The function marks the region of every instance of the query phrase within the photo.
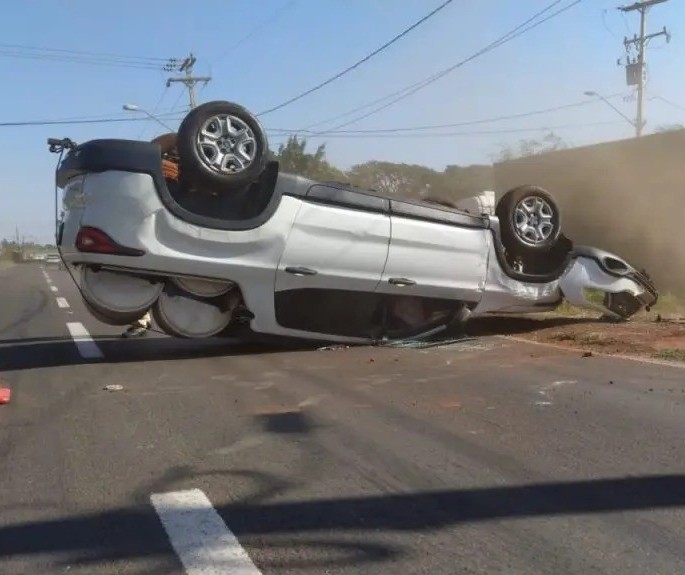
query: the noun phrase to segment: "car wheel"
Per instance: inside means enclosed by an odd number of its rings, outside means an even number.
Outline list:
[[[537,253],[550,251],[555,245],[559,238],[561,231],[561,216],[559,208],[552,196],[545,190],[537,186],[525,185],[510,190],[498,202],[495,213],[500,222],[502,239],[505,247],[516,253]]]
[[[181,171],[186,179],[199,190],[206,189],[210,191],[240,191],[256,180],[265,168],[268,158],[268,142],[266,134],[260,123],[248,110],[234,103],[222,101],[213,101],[201,105],[190,111],[179,127],[177,144]]]

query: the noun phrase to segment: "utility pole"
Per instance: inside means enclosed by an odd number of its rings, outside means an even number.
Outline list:
[[[180,82],[184,84],[188,90],[191,109],[196,107],[195,85],[200,82],[208,83],[212,78],[209,76],[193,76],[192,73],[193,66],[196,61],[196,59],[191,52],[189,57],[185,59],[178,69],[181,72],[185,72],[185,77],[169,78],[166,84],[168,88],[172,82]]]
[[[626,75],[627,85],[638,85],[637,112],[635,125],[636,131],[636,137],[640,137],[645,123],[643,116],[645,70],[645,50],[647,42],[653,38],[664,35],[669,43],[670,35],[665,26],[661,32],[646,35],[646,12],[651,7],[669,0],[643,0],[627,6],[617,8],[625,13],[636,11],[640,11],[640,36],[634,35],[633,39],[624,38],[624,46],[626,50]],[[637,47],[637,58],[631,58],[630,51],[631,47]]]

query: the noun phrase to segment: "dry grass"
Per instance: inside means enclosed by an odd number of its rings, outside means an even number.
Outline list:
[[[685,349],[675,348],[666,348],[660,350],[653,355],[660,359],[668,360],[672,361],[685,362]]]
[[[671,293],[660,295],[659,300],[656,305],[652,308],[652,312],[662,315],[685,315],[685,297],[675,295]]]
[[[573,342],[577,344],[585,346],[604,347],[615,345],[621,341],[609,334],[595,331],[594,332],[582,333],[559,333],[551,335],[550,340],[561,342]]]

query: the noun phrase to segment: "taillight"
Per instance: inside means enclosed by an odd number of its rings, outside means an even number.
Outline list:
[[[139,250],[123,246],[117,243],[103,231],[93,227],[81,227],[76,238],[76,246],[79,251],[83,252],[109,254],[114,255],[140,256],[144,255],[144,251]]]

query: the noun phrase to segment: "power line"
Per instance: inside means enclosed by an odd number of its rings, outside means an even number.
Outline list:
[[[165,97],[168,92],[169,87],[165,85],[162,90],[158,99],[155,105],[150,114],[154,117],[158,109]],[[147,123],[141,129],[138,135],[138,139],[140,139],[147,129]]]
[[[400,95],[389,102],[366,113],[334,127],[332,130],[337,130],[362,120],[384,110],[421,90],[469,62],[497,48],[526,33],[536,27],[563,13],[581,2],[583,0],[575,0],[573,3],[553,13],[547,17],[517,32],[514,32],[526,24],[524,23],[518,26],[497,40],[463,60],[449,67],[429,78],[420,85]],[[558,0],[547,7],[547,9],[558,3]],[[526,22],[530,22],[531,18]]]
[[[9,50],[0,50],[0,57],[45,61],[95,65],[100,66],[121,67],[146,70],[160,70],[164,68],[161,64],[157,65],[146,62],[130,61],[100,58],[88,58],[57,54],[21,52]]]
[[[274,21],[289,8],[295,4],[297,0],[290,0],[283,5],[249,32],[215,59],[214,62],[215,62],[225,57],[229,53],[238,47],[253,36],[267,25]]]
[[[165,97],[168,92],[168,86],[165,85],[163,88],[161,93],[151,113],[153,116],[157,111],[158,109]]]
[[[68,122],[74,120],[92,120],[112,118],[112,114],[96,114],[98,115],[77,116],[73,116],[51,120],[38,120],[41,121],[51,121]],[[161,117],[177,116],[184,108],[167,108],[159,111],[158,116]],[[129,117],[131,114],[123,114],[119,117]]]
[[[102,66],[114,66],[150,70],[156,70],[163,69],[168,71],[174,69],[177,64],[177,59],[173,58],[169,59],[143,56],[131,56],[102,52],[94,52],[56,48],[37,47],[20,44],[14,44],[0,43],[0,56],[9,58],[30,59],[41,61],[54,61]]]
[[[423,17],[372,52],[340,72],[332,76],[326,80],[278,105],[257,114],[258,117],[281,109],[322,88],[340,78],[360,66],[398,41],[452,3],[454,0],[447,0]]]
[[[582,123],[578,123],[559,125],[552,125],[536,127],[525,127],[504,129],[484,130],[477,130],[453,132],[429,133],[412,133],[408,134],[388,133],[381,134],[377,133],[355,133],[351,134],[331,133],[307,135],[303,137],[307,139],[313,138],[336,139],[365,139],[369,138],[380,139],[397,139],[402,138],[406,139],[437,138],[465,136],[505,134],[551,131],[557,130],[604,126],[622,124],[624,122],[612,121],[602,121],[604,122]],[[273,133],[275,137],[296,135],[296,133],[285,134],[281,133]]]
[[[657,99],[662,101],[667,104],[668,104],[677,109],[685,112],[685,107],[684,107],[669,100],[661,96],[653,96],[655,97],[649,99]]]
[[[366,104],[357,107],[348,111],[318,122],[309,125],[304,128],[305,130],[331,122],[333,122],[339,119],[350,116],[356,113],[408,91],[416,87],[421,86],[428,80],[425,78],[401,89],[376,99]],[[529,22],[542,15],[561,2],[563,0],[557,0],[550,5],[549,5],[522,24],[515,28],[514,31],[522,27]],[[427,79],[435,77],[435,74]]]
[[[175,109],[184,93],[182,90],[180,91],[179,91],[178,95],[172,106],[172,109]]]
[[[528,26],[528,24],[558,4],[562,0],[555,0],[541,11],[475,53],[451,66],[422,80],[377,100],[376,102],[394,98],[388,102],[362,115],[320,133],[335,131],[364,119],[381,111],[410,96],[471,61],[487,53],[524,34],[538,26],[563,13],[581,2],[583,0],[576,0],[569,5],[560,9],[543,19]],[[355,111],[370,107],[368,104],[356,109]],[[351,111],[345,115],[350,115]]]
[[[123,117],[119,118],[102,118],[76,119],[48,120],[26,121],[4,122],[0,122],[0,127],[12,127],[35,126],[60,125],[96,124],[101,123],[136,122],[137,121],[147,121],[149,118],[133,117]],[[166,119],[183,119],[175,116],[171,118]],[[165,117],[159,115],[156,117]]]
[[[26,45],[14,44],[0,43],[0,48],[6,48],[27,50],[53,52],[94,57],[105,57],[132,60],[141,60],[161,62],[166,62],[168,58],[141,56],[134,56],[111,53],[103,52],[96,52],[68,49],[36,47]]]
[[[408,132],[432,129],[439,129],[450,128],[492,123],[505,120],[518,119],[560,111],[585,106],[596,103],[596,99],[585,100],[558,106],[520,113],[460,122],[406,127],[401,127],[378,129],[335,131],[326,131],[325,134],[375,134]],[[318,134],[320,133],[306,130],[284,129],[277,129],[275,128],[271,130],[284,132],[285,133]],[[611,99],[624,95],[621,93],[610,94],[606,99]]]
[[[307,138],[346,139],[371,138],[406,138],[410,139],[419,138],[437,138],[459,136],[501,134],[548,131],[563,129],[609,125],[614,125],[622,122],[606,121],[581,124],[577,123],[561,125],[551,125],[536,127],[527,127],[503,129],[432,133],[421,133],[399,134],[395,133],[383,134],[371,133],[335,134],[313,134]],[[132,117],[122,118],[99,118],[23,121],[11,122],[0,122],[0,127],[22,127],[35,126],[92,124],[144,121],[148,118]],[[267,130],[268,134],[277,137],[285,137],[295,135],[295,133],[283,133],[276,130]],[[183,119],[175,115],[172,119]]]
[[[597,99],[591,99],[525,112],[451,123],[404,127],[362,130],[351,130],[321,133],[313,132],[303,132],[309,136],[336,136],[385,134],[404,133],[423,130],[452,128],[486,124],[507,120],[525,118],[589,105],[597,102]],[[116,121],[124,121],[131,118],[112,118],[108,115],[82,116],[57,119],[0,123],[0,126],[21,125],[41,125],[83,123],[92,123]],[[184,92],[180,91],[175,103],[165,111],[160,112],[157,116],[161,118],[175,118],[182,112],[187,112],[187,106],[181,107],[176,106]],[[293,135],[303,133],[302,130],[283,128],[269,128],[269,133],[279,136]],[[685,108],[677,104],[660,96],[653,96],[652,99],[659,99],[685,112]],[[607,100],[623,96],[622,92],[605,96]],[[146,118],[134,118],[145,122]]]

